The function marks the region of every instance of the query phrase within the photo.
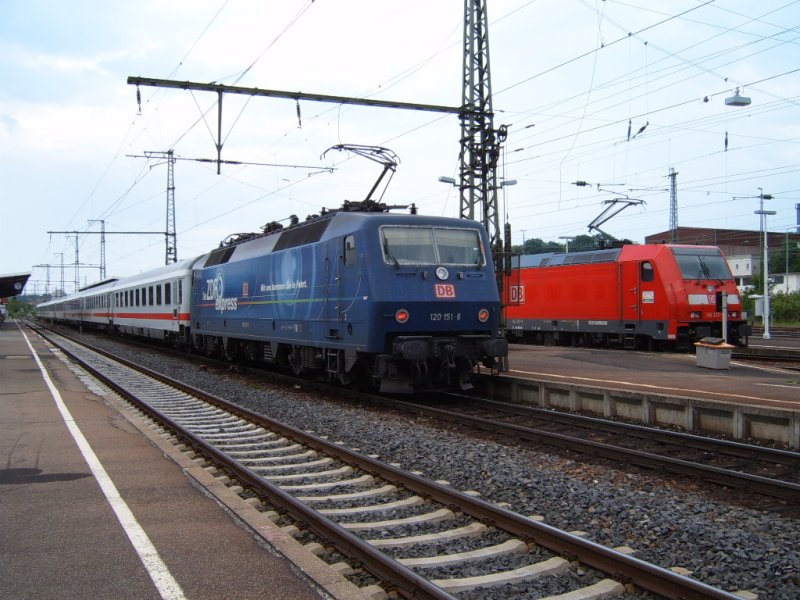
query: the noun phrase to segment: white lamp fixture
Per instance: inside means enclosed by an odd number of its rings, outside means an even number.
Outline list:
[[[729,106],[734,106],[738,107],[750,105],[751,103],[751,98],[742,96],[739,93],[739,88],[736,88],[735,94],[732,96],[725,99],[725,104]]]

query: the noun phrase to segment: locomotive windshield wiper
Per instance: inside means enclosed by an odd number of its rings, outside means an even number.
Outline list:
[[[388,258],[392,260],[396,268],[399,268],[400,264],[397,258],[391,253],[389,249],[388,244],[385,240],[384,242],[383,247],[384,252],[387,257]]]
[[[712,277],[707,265],[703,259],[703,258],[698,256],[698,260],[700,264],[701,272],[705,279],[712,279]]]

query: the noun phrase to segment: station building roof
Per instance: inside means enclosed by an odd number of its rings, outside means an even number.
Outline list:
[[[671,242],[681,244],[693,244],[718,246],[726,256],[739,255],[758,254],[762,245],[761,231],[755,230],[740,230],[694,227],[678,227],[674,232],[670,230],[646,236],[644,240],[646,244]],[[776,249],[788,241],[800,242],[800,232],[785,231],[781,232],[769,231],[768,245]]]
[[[5,297],[16,296],[22,292],[30,276],[30,273],[18,273],[14,274],[0,274],[0,297]]]

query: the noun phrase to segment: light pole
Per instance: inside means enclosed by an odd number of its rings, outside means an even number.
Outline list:
[[[457,188],[461,189],[461,187],[458,183],[453,177],[445,176],[439,176],[437,179],[438,182],[445,183]],[[504,202],[505,200],[505,187],[512,186],[517,184],[517,180],[513,179],[505,179],[498,184],[495,189],[502,189],[504,196]],[[489,230],[489,223],[484,219],[483,223],[485,227]]]
[[[575,239],[575,236],[558,236],[558,239],[562,239],[565,240],[565,254],[569,252],[569,243]]]
[[[761,229],[763,236],[763,312],[764,327],[763,339],[770,339],[769,325],[770,315],[769,280],[769,267],[768,244],[767,215],[775,215],[777,211],[768,211],[763,208],[765,199],[772,199],[772,196],[768,194],[763,194],[763,190],[759,187],[760,193],[760,209],[753,213],[760,215],[761,221]]]

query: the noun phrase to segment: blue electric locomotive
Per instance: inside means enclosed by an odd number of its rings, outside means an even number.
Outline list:
[[[367,201],[350,204],[287,228],[252,236],[242,236],[199,258],[194,264],[191,294],[191,340],[194,347],[208,353],[222,352],[229,357],[277,363],[300,373],[322,374],[342,382],[369,381],[388,392],[408,392],[420,386],[439,385],[468,387],[468,376],[479,363],[493,370],[503,370],[508,344],[499,334],[500,302],[486,231],[480,224],[469,220],[390,213],[385,205]]]
[[[365,200],[284,228],[272,224],[264,233],[240,235],[205,255],[129,278],[113,280],[40,305],[36,311],[43,318],[122,334],[161,340],[210,355],[280,364],[294,371],[341,381],[373,384],[382,391],[407,392],[424,386],[468,386],[469,375],[479,363],[494,371],[504,370],[508,348],[506,340],[498,335],[500,301],[486,232],[480,224],[469,220],[390,213],[385,205]]]

